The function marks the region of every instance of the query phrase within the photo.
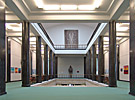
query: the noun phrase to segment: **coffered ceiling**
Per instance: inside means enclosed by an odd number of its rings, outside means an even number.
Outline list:
[[[54,27],[61,24],[66,24],[70,23],[70,24],[74,23],[74,25],[77,24],[81,24],[85,26],[89,27],[94,31],[96,26],[99,23],[103,23],[101,24],[107,23],[111,20],[116,20],[116,22],[120,23],[120,27],[121,28],[117,28],[117,35],[119,35],[117,39],[118,40],[122,37],[128,37],[129,30],[125,28],[126,27],[129,26],[125,24],[121,24],[121,23],[125,22],[129,22],[129,0],[5,0],[6,2],[7,7],[6,12],[6,21],[9,22],[19,23],[23,21],[21,20],[27,20],[32,23],[36,23],[31,25],[34,27],[31,27],[33,31],[33,33],[37,33],[39,32],[38,25],[35,24],[38,23],[43,23],[46,29],[53,26]],[[104,29],[101,30],[103,31],[100,31],[101,35],[108,37],[108,25],[105,25]],[[123,29],[122,30],[121,27],[125,27],[123,28],[126,30],[124,32]],[[8,31],[14,31],[9,29]],[[96,25],[92,25],[92,24],[96,24]],[[90,47],[86,49],[88,49],[91,47],[89,46]]]
[[[118,20],[118,19],[121,21],[128,20],[128,14],[129,0],[6,0],[6,3],[9,8],[22,20],[28,20],[32,22],[39,22],[37,23],[44,22],[50,22],[54,23],[59,22],[83,22],[81,23],[88,22],[107,22],[110,20]],[[7,16],[9,16],[7,20],[15,20],[13,16],[12,17],[10,11],[8,11],[7,14]],[[95,7],[92,9],[90,8]],[[58,8],[58,9],[55,8],[59,7]],[[123,17],[122,17],[121,15],[123,15]],[[121,16],[120,20],[119,18]],[[37,1],[39,2],[34,2]],[[55,9],[52,9],[53,8]]]

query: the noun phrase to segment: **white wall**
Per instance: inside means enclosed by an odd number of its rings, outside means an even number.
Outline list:
[[[16,41],[11,39],[11,67],[14,67],[21,68],[21,44],[17,43]],[[11,81],[21,80],[21,73],[11,73]]]
[[[104,59],[104,63],[105,69],[104,72],[105,70],[105,75],[108,76],[109,74],[109,52],[107,52],[106,54],[105,52]]]
[[[97,23],[92,23],[92,25],[90,26],[83,24],[75,23],[77,24],[66,23],[68,24],[62,24],[52,25],[48,27],[45,25],[44,25],[47,32],[51,39],[55,45],[64,45],[65,43],[64,30],[78,30],[78,41],[79,43],[77,44],[87,44],[89,39],[90,39],[91,36],[97,25]]]
[[[68,70],[70,65],[72,66],[73,70],[73,74],[78,74],[79,77],[85,77],[83,76],[84,72],[84,57],[58,57],[58,74],[64,74],[69,75],[69,74]],[[76,72],[79,71],[79,73]],[[80,74],[82,75],[79,75]]]
[[[128,68],[130,68],[129,64],[129,56],[130,58],[129,53],[129,38],[128,40],[121,44],[120,45],[120,62],[119,76],[120,80],[130,81],[129,80],[129,75],[130,71],[129,70],[131,69],[128,70],[128,74],[124,74],[124,67],[124,66],[128,65]],[[120,71],[122,68],[123,70],[123,71]]]
[[[130,58],[129,53],[129,40],[126,41],[121,44],[120,43],[119,50],[120,48],[119,54],[120,52],[119,57],[120,61],[119,70],[119,78],[120,80],[129,81],[130,66],[129,65],[129,56]],[[104,57],[105,61],[104,59],[105,69],[105,75],[107,75],[108,77],[109,73],[109,52],[108,52],[106,53],[105,53]],[[129,71],[128,69],[128,74],[124,74],[124,66],[125,66],[128,65]],[[122,68],[122,72],[121,70]]]
[[[32,65],[33,75],[36,75],[36,53],[34,52],[32,52]]]

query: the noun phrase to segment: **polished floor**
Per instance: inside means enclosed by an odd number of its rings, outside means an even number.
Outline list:
[[[6,95],[0,96],[0,100],[135,100],[135,96],[132,96],[128,94],[129,90],[129,83],[127,82],[120,82],[119,80],[118,84],[118,88],[102,87],[30,87],[22,88],[21,86],[21,82],[19,82],[7,83],[7,90],[8,94]]]

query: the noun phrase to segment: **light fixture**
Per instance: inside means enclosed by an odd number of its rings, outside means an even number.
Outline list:
[[[104,41],[109,41],[109,37],[104,37]]]
[[[99,8],[102,2],[102,0],[95,0],[93,5],[95,8]]]
[[[92,5],[79,5],[78,8],[78,10],[94,10],[96,8]]]
[[[119,31],[127,31],[129,28],[129,23],[117,23],[116,26],[116,30]]]
[[[46,10],[60,10],[60,6],[58,5],[44,5],[43,9]]]
[[[77,5],[61,5],[61,10],[77,10]]]
[[[117,40],[123,39],[120,37],[116,37]]]
[[[43,8],[44,5],[43,0],[34,0],[34,1],[38,8]]]
[[[0,9],[4,9],[5,7],[4,6],[0,6]]]
[[[104,45],[104,48],[109,47],[109,45]]]
[[[31,46],[33,44],[34,45],[35,44],[36,46],[36,42],[34,41],[30,41]]]
[[[23,25],[16,23],[6,23],[6,29],[12,30],[15,31],[22,31],[22,27],[21,26]]]
[[[5,2],[2,0],[0,0],[0,5],[1,3],[0,9],[4,9],[5,7]]]
[[[36,45],[32,45],[32,47],[36,48]]]
[[[80,5],[78,6],[78,10],[93,10],[100,7],[100,6],[102,2],[102,0],[95,0],[93,4],[94,5]]]
[[[45,10],[61,10],[59,9],[64,10],[78,10],[76,9],[81,10],[93,10],[100,7],[100,6],[102,2],[102,0],[94,0],[94,3],[91,5],[60,5],[62,6],[58,5],[44,5],[44,4],[43,0],[34,0],[35,3],[38,8],[41,8]]]
[[[30,41],[36,41],[36,37],[30,37]]]
[[[117,27],[117,29],[115,30],[120,31],[126,31],[130,28],[126,27]]]

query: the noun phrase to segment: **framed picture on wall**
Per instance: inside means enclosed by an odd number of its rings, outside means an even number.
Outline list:
[[[124,67],[124,74],[128,74],[128,65],[127,65],[125,66]]]
[[[16,66],[15,71],[15,73],[18,73],[18,68]]]
[[[18,68],[18,73],[21,73],[21,68]]]
[[[65,48],[72,49],[74,49],[78,48],[78,30],[64,30],[65,36]]]
[[[15,73],[15,68],[13,67],[11,67],[11,73]]]

